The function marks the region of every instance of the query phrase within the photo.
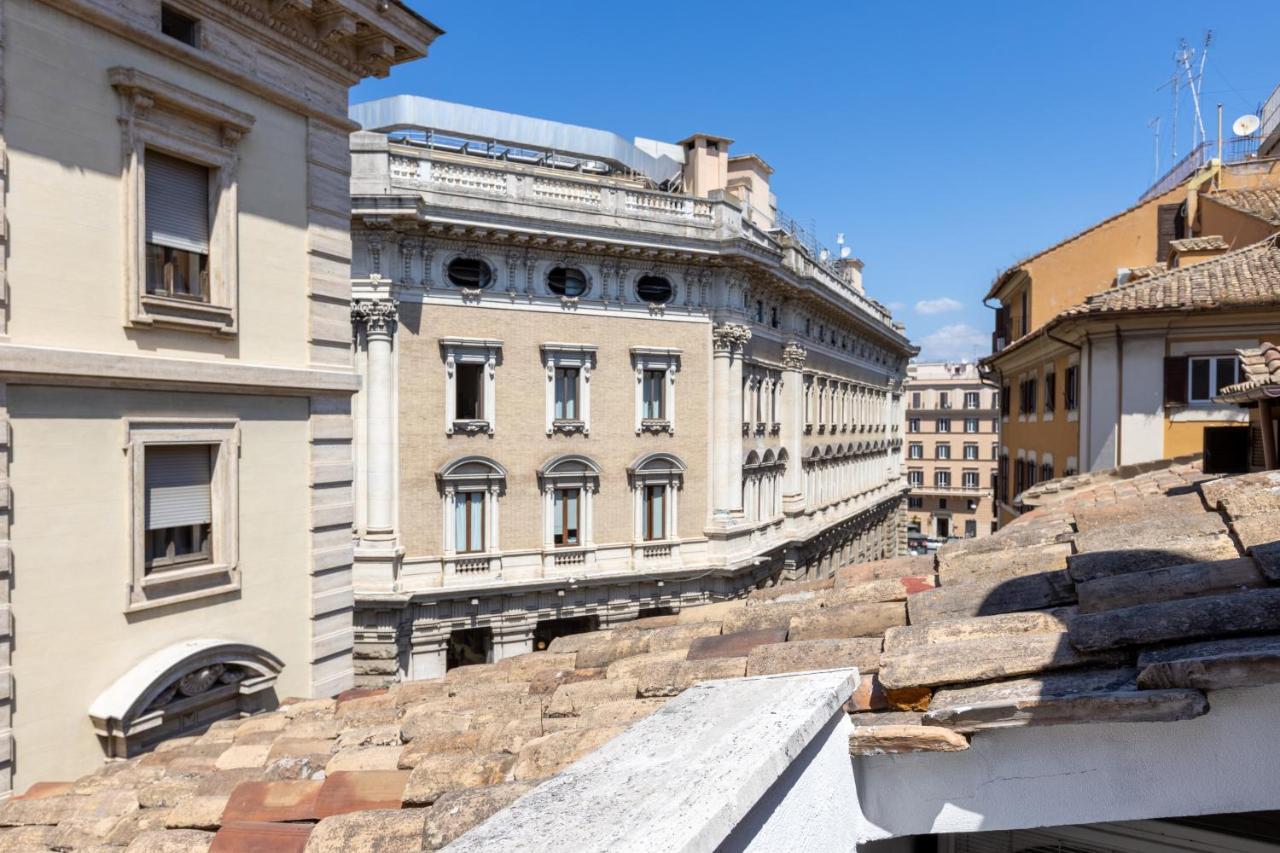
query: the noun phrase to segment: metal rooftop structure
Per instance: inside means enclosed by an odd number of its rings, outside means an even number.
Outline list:
[[[653,154],[612,132],[411,95],[398,95],[351,106],[348,115],[366,131],[393,133],[397,131],[419,132],[513,148],[523,151],[534,149],[558,156],[601,162],[645,177],[659,185],[681,175],[682,163],[665,154]]]

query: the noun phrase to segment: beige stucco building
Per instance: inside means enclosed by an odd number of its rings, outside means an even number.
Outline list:
[[[730,140],[702,134],[671,144],[404,96],[355,107],[352,114],[369,131],[352,135],[353,273],[358,364],[366,380],[357,401],[357,675],[370,682],[438,675],[446,666],[541,648],[558,634],[729,596],[770,578],[826,574],[842,561],[896,554],[902,544],[901,386],[912,347],[886,309],[864,294],[856,259],[835,260],[778,218],[767,183],[772,169],[756,155],[729,156]]]
[[[5,224],[0,262],[0,477],[3,481],[0,682],[0,793],[39,779],[74,778],[104,760],[290,695],[331,694],[351,684],[351,396],[357,386],[349,345],[347,89],[365,75],[384,75],[390,64],[422,56],[439,30],[399,3],[334,0],[326,4],[174,0],[9,0],[1,6],[0,210]]]
[[[910,532],[928,539],[971,538],[989,535],[995,528],[993,481],[998,455],[998,391],[981,382],[975,363],[921,362],[908,366],[906,389],[906,442],[905,461],[910,489],[907,518]]]

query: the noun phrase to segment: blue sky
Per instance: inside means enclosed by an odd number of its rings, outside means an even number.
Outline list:
[[[1179,37],[1198,47],[1207,27],[1215,31],[1203,85],[1206,124],[1212,137],[1217,102],[1222,101],[1227,122],[1255,108],[1280,80],[1280,5],[1263,3],[1231,8],[1209,3],[1135,2],[912,4],[874,2],[716,3],[658,0],[636,4],[564,1],[551,4],[407,0],[446,31],[427,59],[394,69],[390,78],[365,82],[353,92],[353,102],[406,92],[673,141],[699,130],[732,137],[734,153],[756,152],[771,163],[780,207],[801,222],[815,222],[821,238],[832,246],[839,231],[865,263],[868,292],[892,306],[926,356],[952,358],[986,354],[992,317],[979,301],[999,269],[1132,203],[1151,181],[1155,166],[1151,118],[1162,116],[1162,169],[1169,165],[1170,96],[1156,88],[1171,75]],[[1180,111],[1180,153],[1190,148],[1190,95]]]

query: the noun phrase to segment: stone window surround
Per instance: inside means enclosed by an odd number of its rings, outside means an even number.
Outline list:
[[[633,496],[633,535],[636,543],[648,546],[678,540],[677,524],[679,517],[677,496],[683,485],[683,476],[688,467],[677,457],[671,454],[659,452],[644,455],[628,466],[628,474]],[[664,506],[664,540],[644,540],[644,488],[651,485],[667,485]],[[666,465],[658,464],[665,461]]]
[[[167,419],[131,418],[126,420],[125,451],[130,462],[131,576],[125,611],[132,612],[236,591],[242,585],[238,563],[238,476],[240,433],[238,422],[232,419]],[[211,481],[211,559],[207,562],[148,573],[146,567],[145,505],[146,501],[145,456],[147,447],[158,445],[195,445],[210,445],[216,448]]]
[[[490,339],[449,337],[440,339],[439,343],[444,361],[445,371],[444,410],[445,434],[485,432],[490,435],[494,435],[496,424],[496,368],[501,360],[503,341]],[[482,406],[483,418],[475,421],[458,421],[456,417],[456,367],[460,364],[484,364],[483,379],[483,399]]]
[[[590,405],[591,373],[596,364],[597,347],[593,345],[564,343],[543,343],[540,348],[547,376],[545,427],[547,436],[557,432],[589,434],[591,425],[591,409]],[[555,418],[556,368],[577,368],[579,372],[577,383],[577,418],[559,421]]]
[[[443,552],[447,563],[454,563],[454,572],[459,561],[486,560],[500,552],[500,520],[499,515],[500,497],[504,493],[508,477],[506,469],[490,458],[478,455],[468,455],[454,460],[442,467],[437,475],[442,491]],[[480,491],[484,493],[484,551],[476,553],[460,553],[456,551],[455,532],[455,497],[458,492]],[[482,466],[488,470],[484,472],[460,470],[471,465]]]
[[[107,74],[110,83],[120,95],[121,109],[118,119],[121,126],[123,147],[122,177],[125,190],[125,272],[130,325],[175,327],[223,335],[235,335],[238,331],[238,146],[254,124],[254,117],[231,107],[133,68],[112,67]],[[145,169],[147,147],[208,167],[210,174],[209,303],[146,293]],[[192,134],[192,126],[204,126],[206,139]]]
[[[635,377],[634,408],[634,428],[636,435],[645,432],[663,432],[674,434],[676,423],[676,395],[675,391],[676,373],[680,370],[682,351],[676,348],[637,346],[630,349],[632,364]],[[665,372],[663,408],[664,418],[656,420],[643,418],[644,404],[644,374],[646,370],[661,370]]]
[[[594,514],[593,495],[599,491],[599,484],[602,471],[594,461],[580,454],[563,454],[555,457],[543,465],[538,474],[542,496],[543,514],[543,549],[558,551],[594,548],[593,527]],[[554,493],[557,489],[580,489],[579,524],[579,542],[575,545],[555,546],[554,541]]]

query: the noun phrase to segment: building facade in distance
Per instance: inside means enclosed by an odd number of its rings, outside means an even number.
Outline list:
[[[975,364],[964,362],[915,362],[908,367],[906,390],[906,441],[905,464],[910,489],[907,514],[909,536],[935,540],[983,537],[995,530],[993,480],[998,452],[998,392],[982,382]]]
[[[351,578],[352,464],[350,399],[358,384],[349,343],[348,89],[364,76],[385,75],[390,64],[423,56],[439,30],[398,2],[335,0],[325,4],[165,0],[10,0],[1,6],[0,214],[5,224],[0,255],[0,476],[4,483],[0,527],[0,794],[41,779],[69,778],[172,737],[272,704],[277,695],[330,695],[352,684]]]
[[[404,95],[356,107],[351,115],[371,132],[353,134],[354,314],[359,368],[366,379],[358,400],[357,670],[370,682],[437,676],[450,666],[541,649],[557,635],[722,598],[773,578],[824,576],[844,561],[896,554],[902,546],[901,387],[913,348],[887,310],[864,294],[857,260],[835,260],[778,217],[768,185],[771,168],[755,155],[731,156],[726,138],[698,134],[673,145]]]
[[[997,277],[986,298],[998,304],[992,354],[981,363],[991,382],[1001,386],[1001,446],[997,493],[1002,524],[1019,513],[1018,494],[1034,484],[1064,476],[1218,449],[1214,456],[1240,458],[1250,453],[1247,413],[1214,400],[1219,391],[1239,381],[1238,348],[1255,348],[1275,332],[1280,315],[1270,289],[1270,242],[1280,230],[1280,160],[1273,154],[1224,163],[1215,159],[1196,169],[1174,173],[1148,191],[1136,205],[1014,265]],[[1240,470],[1236,464],[1215,470]]]

